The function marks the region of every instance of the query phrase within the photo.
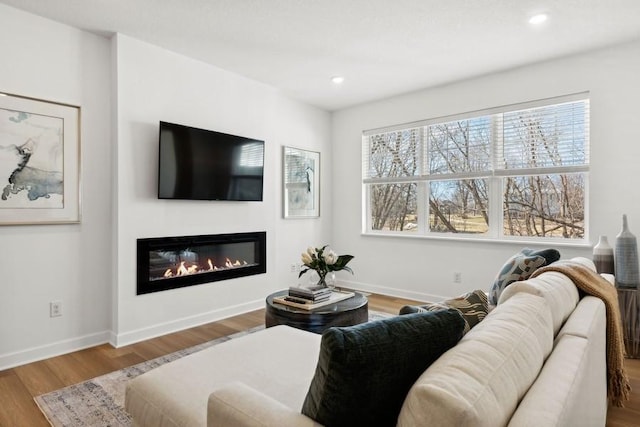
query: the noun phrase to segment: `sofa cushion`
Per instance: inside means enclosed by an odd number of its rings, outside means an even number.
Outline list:
[[[269,396],[241,382],[233,382],[212,392],[208,399],[207,416],[207,426],[214,427],[227,427],[231,426],[254,427],[276,426],[281,427],[322,427],[310,418],[300,413],[299,409],[295,410],[277,401],[273,396]]]
[[[555,339],[556,343],[563,335],[572,335],[595,340],[598,333],[602,326],[598,323],[605,317],[606,309],[603,301],[599,298],[587,295],[581,299],[569,318],[564,324],[562,328],[556,335]]]
[[[588,420],[588,422],[576,422],[575,425],[594,426],[605,426],[608,402],[607,393],[607,361],[606,338],[607,334],[606,309],[602,300],[593,296],[584,296],[580,301],[571,315],[555,338],[554,349],[554,355],[557,350],[559,342],[567,336],[579,337],[588,340],[588,365],[585,369],[586,374],[580,381],[581,385],[578,389],[574,386],[575,396],[570,397],[575,401],[570,418],[577,421]]]
[[[554,335],[558,332],[565,321],[571,314],[575,308],[579,300],[579,293],[576,287],[570,279],[562,273],[554,272],[545,272],[536,278],[511,284],[502,293],[499,298],[498,305],[502,304],[517,293],[524,292],[540,296],[546,299],[550,307],[553,320],[553,325]]]
[[[546,299],[550,307],[553,319],[554,329],[554,334],[557,334],[564,323],[573,312],[580,299],[580,295],[578,290],[573,281],[563,274],[558,272],[546,272],[532,279],[523,281],[509,285],[501,294],[498,303],[501,304],[518,292],[525,292],[540,296]],[[595,267],[591,261],[585,258],[578,257],[571,260],[595,271]]]
[[[460,342],[435,361],[419,378],[410,390],[402,407],[398,420],[398,427],[423,426],[490,427],[506,425],[518,404],[536,378],[546,358],[552,350],[553,336],[551,313],[545,300],[535,295],[520,293],[498,306],[481,322],[462,338]]]
[[[394,425],[406,394],[419,375],[436,359],[460,340],[464,326],[464,322],[459,312],[452,309],[442,311],[410,314],[366,323],[354,326],[329,328],[322,336],[320,353],[316,371],[303,406],[302,413],[326,426],[383,425]]]
[[[139,426],[169,427],[207,425],[207,402],[212,391],[238,381],[264,394],[271,396],[289,408],[299,411],[315,370],[321,339],[318,335],[283,325],[279,325],[252,333],[245,336],[227,341],[163,365],[137,377],[127,383],[125,403],[125,408]],[[291,371],[295,375],[287,375]]]
[[[560,256],[559,252],[554,249],[534,250],[526,248],[520,252],[512,256],[501,268],[489,292],[489,303],[493,305],[497,304],[501,294],[507,286],[514,282],[525,280],[531,276],[536,269],[542,266],[547,265],[558,260]]]
[[[473,327],[485,318],[488,312],[488,299],[486,293],[481,290],[476,290],[458,297],[435,303],[419,305],[408,305],[401,308],[399,313],[402,315],[411,313],[420,312],[434,311],[452,308],[459,311],[465,321],[465,327],[462,334],[466,334]]]
[[[516,410],[509,423],[509,427],[525,427],[544,426],[549,427],[574,426],[603,426],[606,419],[590,419],[584,416],[589,413],[575,410],[580,407],[582,402],[575,401],[581,396],[580,389],[584,387],[585,379],[591,374],[587,371],[589,364],[588,339],[569,335],[564,335],[555,346],[554,350],[547,360],[536,381],[531,387]],[[602,407],[606,397],[606,387],[601,396],[594,396],[588,400],[595,404],[599,397],[598,406]]]

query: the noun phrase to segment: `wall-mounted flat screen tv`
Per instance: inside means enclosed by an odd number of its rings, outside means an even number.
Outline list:
[[[159,164],[158,199],[215,200],[248,201],[263,201],[264,141],[255,139],[160,121],[159,138]]]

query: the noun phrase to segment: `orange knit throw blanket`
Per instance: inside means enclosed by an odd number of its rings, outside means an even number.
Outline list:
[[[567,261],[559,261],[548,266],[537,269],[531,277],[535,277],[547,271],[554,271],[562,273],[571,279],[578,289],[589,295],[599,298],[604,302],[606,309],[606,330],[608,397],[611,404],[622,408],[624,401],[628,400],[631,389],[624,367],[625,348],[624,347],[623,330],[616,288],[594,271],[578,263]]]

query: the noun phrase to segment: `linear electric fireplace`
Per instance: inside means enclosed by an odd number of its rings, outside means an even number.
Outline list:
[[[144,294],[251,275],[266,273],[266,231],[245,233],[152,238],[137,239],[137,295]]]

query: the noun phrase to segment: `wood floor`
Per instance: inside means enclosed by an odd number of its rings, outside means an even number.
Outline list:
[[[253,312],[120,348],[116,349],[107,344],[7,370],[0,372],[0,427],[36,427],[49,425],[35,404],[33,397],[45,393],[179,350],[256,326],[264,324],[264,310],[258,310]],[[623,427],[640,426],[640,360],[628,359],[626,365],[633,387],[632,397],[625,408],[609,408],[607,427]],[[370,295],[369,300],[369,309],[396,314],[401,306],[412,303],[408,300],[376,295]]]

